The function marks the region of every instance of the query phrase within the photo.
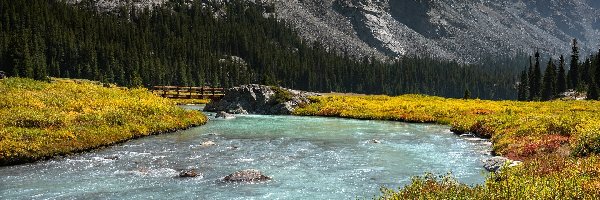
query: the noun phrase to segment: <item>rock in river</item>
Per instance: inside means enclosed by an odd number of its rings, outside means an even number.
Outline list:
[[[184,170],[179,173],[179,177],[194,177],[198,176],[198,173],[193,169],[187,169],[189,170]]]
[[[252,114],[261,114],[284,115],[291,114],[295,109],[303,104],[311,103],[308,97],[313,96],[320,96],[320,94],[288,89],[285,88],[253,84],[231,88],[225,91],[225,96],[219,101],[214,101],[206,105],[204,111],[216,112],[223,111],[228,113],[243,114],[251,113]]]
[[[215,116],[215,118],[217,118],[232,119],[236,117],[232,114],[228,113],[224,111],[222,111],[218,112]]]
[[[208,140],[209,141],[205,141],[201,143],[201,146],[205,147],[212,146],[216,145],[216,143],[212,141]]]
[[[273,178],[263,175],[260,171],[253,169],[247,169],[245,170],[241,170],[233,173],[227,176],[222,179],[226,182],[261,182],[270,180]]]

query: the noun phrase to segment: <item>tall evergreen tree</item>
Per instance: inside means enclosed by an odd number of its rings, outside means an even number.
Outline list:
[[[557,88],[557,93],[560,93],[558,94],[565,92],[567,89],[566,75],[565,66],[565,62],[563,54],[562,56],[561,54],[559,62],[559,66],[557,78],[556,84],[557,82],[556,90]]]
[[[592,84],[594,84],[593,77],[592,69],[590,58],[586,58],[582,66],[581,79],[582,84],[588,86]]]
[[[541,79],[542,77],[540,65],[540,56],[539,52],[535,52],[535,63],[533,71],[533,75],[530,75],[531,78],[529,84],[530,82],[530,100],[540,100],[541,98],[541,86],[542,84]]]
[[[572,88],[576,88],[580,86],[580,80],[579,59],[579,48],[577,45],[577,39],[573,39],[572,46],[572,53],[571,57],[570,68],[568,76],[569,82],[569,87]]]
[[[554,64],[551,59],[550,59],[546,68],[543,79],[543,83],[542,100],[546,101],[548,100],[552,100],[556,95],[556,68]]]
[[[600,67],[599,69],[600,64],[596,63],[595,71],[594,73],[590,72],[589,72],[586,76],[588,80],[588,84],[587,99],[590,100],[600,100],[600,92],[599,81],[596,79],[600,78]],[[592,63],[589,58],[587,59],[586,60],[586,66],[587,64],[591,70],[592,66]],[[600,57],[600,50],[598,56],[596,57]],[[597,58],[597,60],[600,60],[600,58]]]
[[[533,99],[535,95],[533,91],[532,90],[533,84],[532,84],[535,78],[534,75],[534,68],[535,68],[533,64],[532,58],[533,57],[529,56],[529,63],[528,74],[528,89],[527,94],[529,102],[535,100]]]
[[[589,85],[587,91],[587,100],[599,100],[600,96],[599,93],[598,88],[597,86],[592,84],[593,85]]]
[[[597,55],[596,58],[596,62],[595,73],[594,77],[595,83],[598,88],[600,88],[600,50],[599,50]]]
[[[529,83],[528,82],[529,78],[527,73],[527,69],[526,69],[522,71],[520,78],[520,82],[518,86],[518,100],[520,101],[524,101],[528,100]]]
[[[464,93],[463,98],[464,99],[466,100],[471,98],[471,93],[469,89],[467,88]]]

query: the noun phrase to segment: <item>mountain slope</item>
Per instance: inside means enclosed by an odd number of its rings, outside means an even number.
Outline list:
[[[305,39],[321,42],[333,48],[348,52],[353,55],[396,56],[409,54],[424,55],[432,55],[439,58],[451,59],[469,62],[475,62],[485,56],[512,56],[521,51],[530,52],[538,48],[543,54],[569,54],[571,39],[578,38],[584,54],[588,54],[597,49],[600,42],[600,2],[593,0],[533,0],[529,1],[517,0],[384,0],[380,1],[362,0],[282,0],[275,2],[278,17],[292,23]]]

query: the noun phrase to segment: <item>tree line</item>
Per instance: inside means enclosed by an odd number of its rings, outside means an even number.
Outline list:
[[[160,7],[142,9],[131,6],[123,6],[109,13],[99,12],[92,0],[85,0],[74,6],[61,1],[47,0],[0,0],[0,71],[4,71],[10,76],[44,79],[48,76],[90,79],[132,87],[162,85],[230,87],[250,83],[273,84],[296,89],[324,92],[330,91],[396,95],[410,93],[417,93],[458,98],[463,97],[464,91],[469,90],[472,96],[484,99],[516,99],[515,87],[519,70],[510,67],[521,63],[525,59],[507,58],[490,58],[478,65],[468,65],[450,61],[443,61],[421,56],[406,56],[393,61],[380,61],[370,57],[352,58],[345,53],[331,50],[325,45],[304,40],[285,22],[263,14],[273,10],[272,5],[250,3],[242,1],[219,2],[211,1],[171,1]]]
[[[551,57],[547,63],[543,75],[542,73],[540,55],[537,51],[534,55],[535,59],[529,58],[530,63],[529,68],[521,71],[520,81],[518,85],[518,100],[523,101],[546,101],[558,98],[569,90],[573,92],[587,92],[587,99],[599,100],[600,76],[600,49],[597,55],[591,55],[584,60],[581,60],[577,40],[573,38],[572,47],[572,52],[568,70],[566,68],[566,61],[562,54],[556,62]]]

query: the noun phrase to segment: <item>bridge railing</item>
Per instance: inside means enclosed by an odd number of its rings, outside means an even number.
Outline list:
[[[185,99],[220,99],[224,94],[224,88],[200,87],[176,86],[155,86],[151,88],[153,93],[161,96],[166,98]]]

